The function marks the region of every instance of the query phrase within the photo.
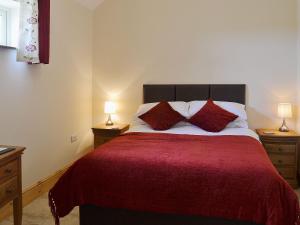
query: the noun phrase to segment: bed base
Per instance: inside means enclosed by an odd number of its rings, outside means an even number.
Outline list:
[[[166,214],[162,214],[145,212],[141,212],[133,211],[122,209],[114,209],[102,208],[97,206],[89,205],[80,206],[80,225],[259,225],[254,223],[248,222],[235,221],[213,218],[208,218],[192,216],[187,216]]]

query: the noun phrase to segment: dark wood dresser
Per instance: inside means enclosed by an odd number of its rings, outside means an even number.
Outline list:
[[[14,225],[22,225],[22,192],[21,157],[25,148],[23,147],[15,147],[15,150],[0,155],[0,207],[6,206],[5,205],[13,200],[13,203]]]
[[[100,125],[92,128],[94,135],[94,148],[96,148],[110,140],[120,135],[125,132],[129,129],[129,125],[127,124],[118,124],[111,126],[107,126],[103,124]]]
[[[258,129],[256,131],[268,154],[275,167],[276,167],[281,176],[294,188],[298,188],[298,184],[299,162],[298,158],[299,156],[299,147],[300,135],[293,131],[287,132],[280,132],[276,130]]]

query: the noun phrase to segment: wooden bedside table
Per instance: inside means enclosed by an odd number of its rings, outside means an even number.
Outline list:
[[[21,157],[25,148],[23,147],[15,147],[16,149],[6,153],[0,155],[0,207],[4,206],[11,201],[13,201],[14,225],[22,225],[22,187],[21,164]],[[0,146],[1,147],[8,147],[6,146]]]
[[[94,135],[94,148],[96,148],[110,140],[120,135],[125,132],[129,129],[129,124],[118,124],[111,126],[107,126],[103,124],[99,126],[97,126],[92,128]]]
[[[293,131],[287,132],[280,132],[276,130],[258,129],[256,131],[268,154],[275,167],[276,167],[281,176],[294,188],[298,188],[298,180],[297,180],[299,169],[299,164],[298,155],[299,147],[300,135]],[[272,132],[275,134],[267,134],[264,132]]]

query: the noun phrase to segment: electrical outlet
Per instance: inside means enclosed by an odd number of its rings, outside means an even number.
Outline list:
[[[71,143],[73,143],[77,141],[78,140],[78,136],[76,135],[72,135],[71,138]]]

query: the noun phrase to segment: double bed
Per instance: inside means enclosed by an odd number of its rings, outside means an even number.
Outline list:
[[[133,124],[127,133],[105,144],[75,163],[58,182],[49,193],[49,203],[57,224],[59,224],[59,218],[65,216],[76,206],[80,206],[80,225],[240,225],[292,225],[299,224],[299,207],[297,197],[291,188],[280,176],[276,171],[254,132],[246,128],[226,128],[222,131],[217,133],[211,133],[190,125],[175,126],[167,131],[154,131],[149,127],[142,124]],[[158,102],[163,100],[168,102],[202,100],[212,99],[216,101],[224,101],[245,104],[245,85],[144,85],[144,103]]]

